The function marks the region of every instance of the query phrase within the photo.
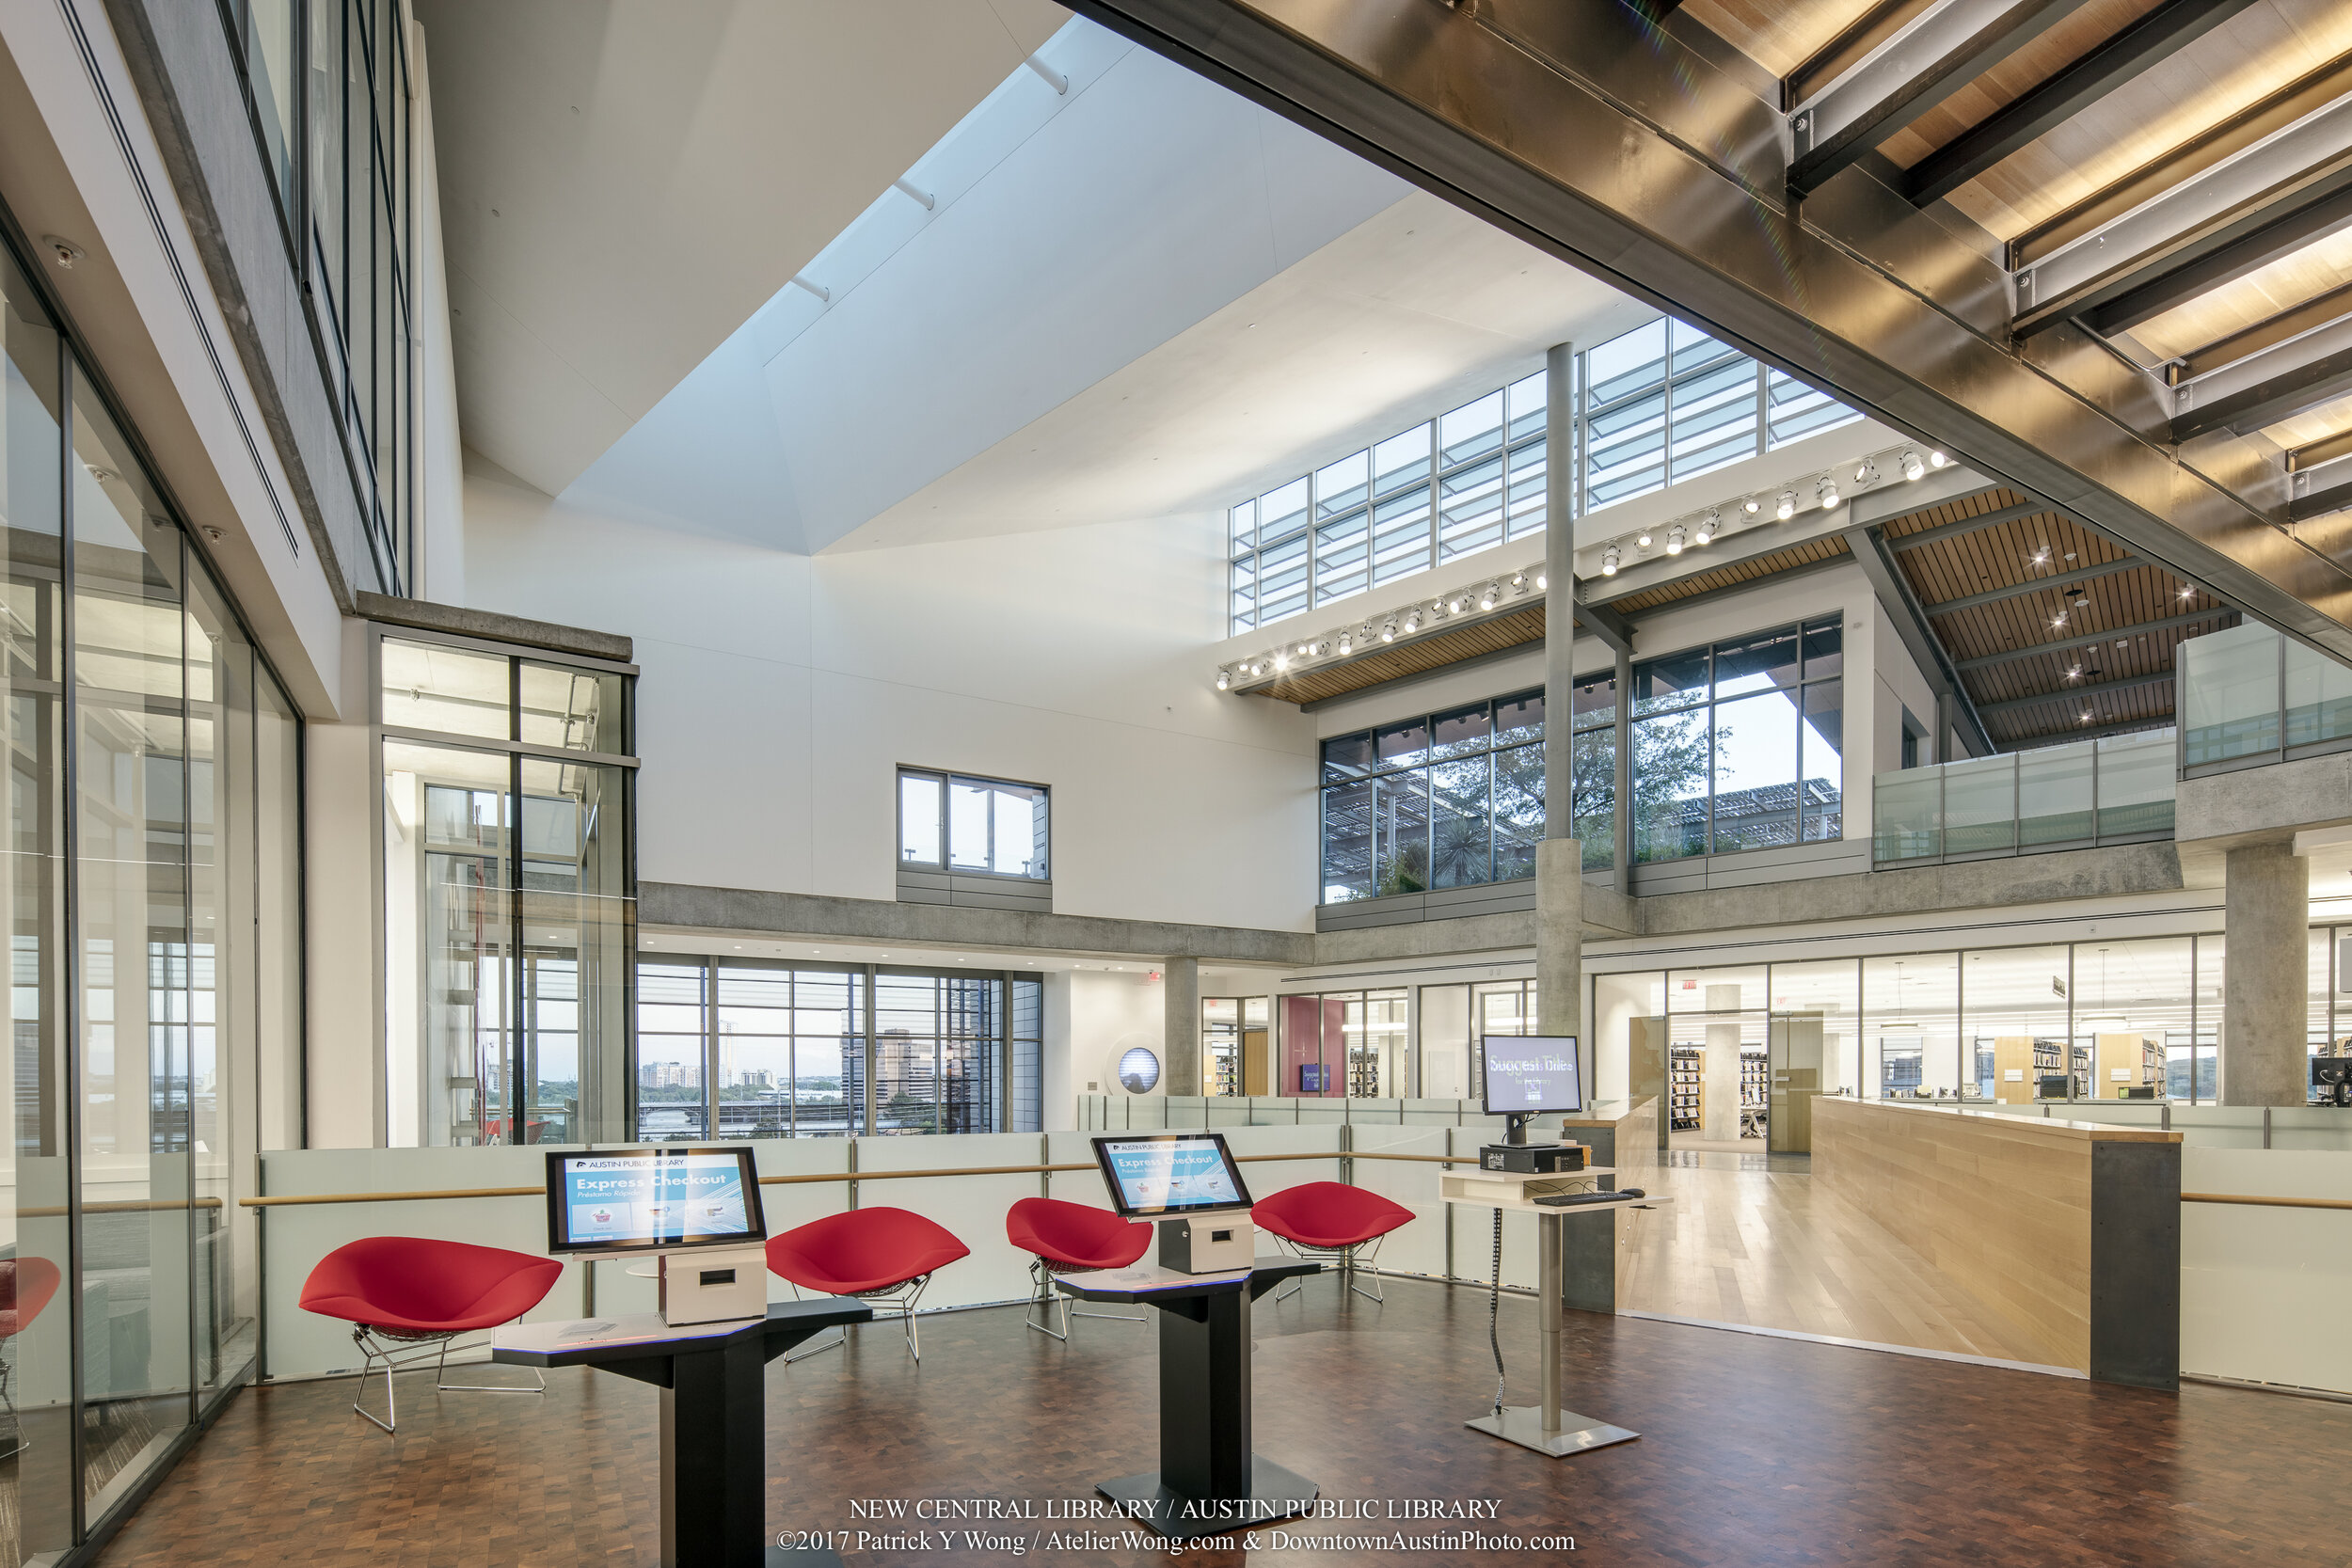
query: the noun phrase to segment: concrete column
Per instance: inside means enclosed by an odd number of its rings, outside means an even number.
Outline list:
[[[1710,1022],[1708,1025],[1704,1067],[1704,1111],[1700,1135],[1708,1141],[1737,1141],[1740,1131],[1741,1026],[1736,1019]],[[1735,985],[1708,985],[1706,993],[1708,1013],[1736,1012],[1741,1006],[1741,987]]]
[[[1537,1032],[1544,1035],[1581,1036],[1582,886],[1581,845],[1574,836],[1569,713],[1574,674],[1573,566],[1573,346],[1563,342],[1547,350],[1548,434],[1554,459],[1548,470],[1545,669],[1546,713],[1545,778],[1546,835],[1536,854],[1536,932]],[[1588,1041],[1583,1061],[1592,1061]]]
[[[1537,1000],[1536,1033],[1549,1036],[1580,1036],[1582,989],[1581,960],[1582,883],[1581,841],[1571,838],[1547,838],[1537,845],[1535,933]],[[1581,1042],[1583,1061],[1588,1074],[1592,1058],[1590,1042]]]
[[[2307,1101],[2307,1042],[2309,863],[2283,842],[2233,847],[2226,854],[2225,929],[2227,948],[2220,1052],[2220,1098],[2224,1105],[2301,1105]]]
[[[1165,1021],[1164,1069],[1164,1093],[1194,1098],[1203,1093],[1200,965],[1196,958],[1168,958],[1163,967]]]

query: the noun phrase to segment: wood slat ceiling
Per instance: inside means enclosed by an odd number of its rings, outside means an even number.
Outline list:
[[[1802,567],[1835,560],[1851,554],[1842,537],[1831,535],[1722,568],[1697,573],[1645,591],[1605,601],[1610,609],[1629,615],[1679,600],[1717,592]]]
[[[1249,693],[1295,704],[1323,701],[1404,676],[1425,673],[1458,661],[1543,641],[1546,624],[1545,609],[1541,604],[1419,637],[1344,662],[1280,677]]]
[[[2128,721],[2169,721],[2173,692],[2169,683],[2084,698],[2079,689],[2101,682],[2171,672],[2179,643],[2188,637],[2236,623],[2229,612],[2201,626],[2141,627],[2188,612],[2222,608],[2201,591],[2181,596],[2182,581],[2162,568],[2145,564],[2066,589],[2047,588],[1973,607],[1939,612],[1939,605],[2109,562],[2129,553],[2060,514],[2051,511],[1928,542],[1897,555],[1898,565],[1945,651],[1957,663],[2021,650],[2046,651],[1962,673],[1970,700],[1983,705],[2042,696],[2048,701],[1986,717],[1987,732],[2002,746],[2075,727],[2093,728]],[[2016,493],[1995,489],[1896,518],[1883,531],[1890,543],[1968,517],[1981,516],[2025,502]]]

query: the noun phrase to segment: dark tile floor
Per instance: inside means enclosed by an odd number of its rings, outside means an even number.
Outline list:
[[[1599,1564],[2345,1564],[2352,1550],[2334,1491],[2352,1439],[2352,1406],[2194,1386],[2173,1395],[1661,1323],[1570,1314],[1570,1406],[1640,1430],[1641,1441],[1555,1462],[1464,1430],[1492,1396],[1486,1297],[1473,1290],[1391,1279],[1385,1307],[1341,1295],[1328,1278],[1256,1315],[1256,1448],[1350,1503],[1416,1497],[1494,1502],[1488,1534],[1575,1536],[1578,1560]],[[421,1374],[404,1380],[402,1435],[388,1438],[349,1413],[347,1382],[247,1390],[108,1547],[104,1568],[303,1563],[329,1568],[463,1568],[594,1563],[631,1568],[656,1561],[656,1390],[607,1375],[552,1372],[546,1399],[434,1393]],[[871,1326],[850,1350],[769,1370],[771,1517],[778,1528],[893,1529],[851,1517],[853,1498],[983,1497],[1043,1505],[1089,1498],[1092,1481],[1152,1467],[1156,1442],[1154,1332],[1143,1325],[1083,1321],[1070,1347],[1027,1333],[1008,1307],[927,1318],[922,1368],[910,1364],[895,1328]],[[851,1549],[850,1564],[1167,1561],[1140,1545],[1043,1550],[1041,1520],[1010,1528],[1032,1544],[1024,1559],[931,1536],[931,1549]],[[1561,1553],[1336,1549],[1187,1553],[1208,1563],[1548,1563]],[[1533,1400],[1534,1305],[1506,1297],[1502,1321],[1515,1403]],[[1279,1527],[1298,1534],[1427,1533],[1383,1519]]]

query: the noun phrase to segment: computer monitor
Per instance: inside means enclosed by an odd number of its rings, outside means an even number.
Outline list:
[[[1584,1110],[1578,1037],[1506,1036],[1489,1034],[1481,1038],[1484,1058],[1483,1106],[1486,1114],[1522,1117],[1550,1113],[1575,1113]]]
[[[552,1254],[653,1252],[756,1244],[767,1237],[752,1148],[745,1146],[680,1146],[592,1151],[548,1151],[548,1251]]]
[[[1253,1202],[1221,1134],[1213,1131],[1098,1135],[1092,1146],[1116,1211],[1126,1219],[1155,1219],[1249,1208]]]

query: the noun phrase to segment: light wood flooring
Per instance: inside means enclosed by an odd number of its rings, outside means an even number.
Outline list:
[[[2054,1360],[2033,1337],[1969,1294],[1891,1232],[1850,1204],[1817,1190],[1801,1159],[1677,1149],[1662,1164],[1630,1168],[1621,1156],[1619,1184],[1673,1196],[1671,1205],[1630,1213],[1629,1261],[1619,1287],[1621,1307],[1708,1322],[1748,1325],[2040,1365]]]

